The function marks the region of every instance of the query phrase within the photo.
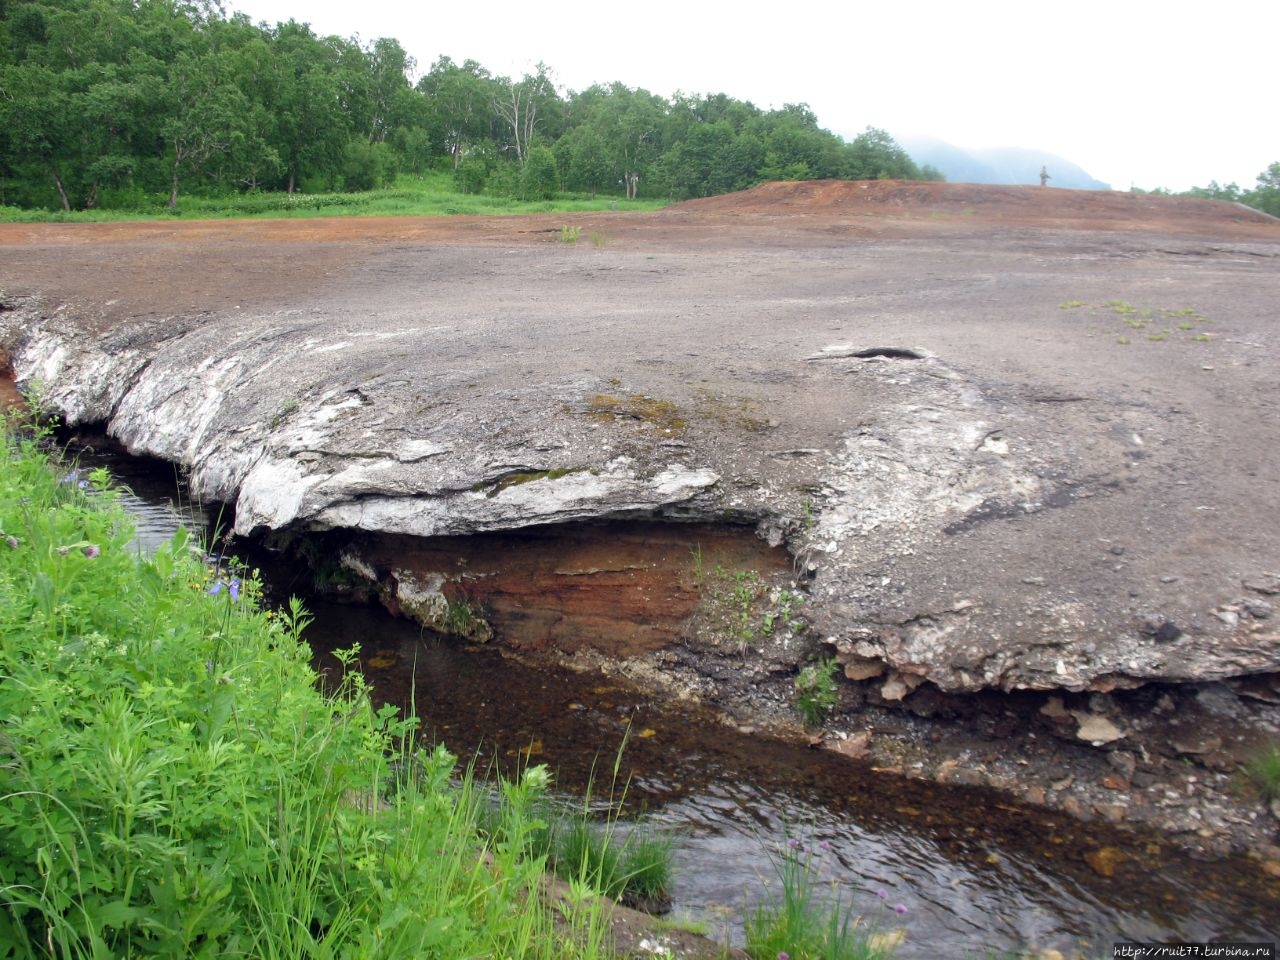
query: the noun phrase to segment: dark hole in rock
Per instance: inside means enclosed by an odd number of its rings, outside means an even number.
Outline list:
[[[865,359],[876,358],[911,360],[917,360],[924,359],[923,355],[915,351],[903,348],[889,347],[873,347],[852,353],[853,357]]]

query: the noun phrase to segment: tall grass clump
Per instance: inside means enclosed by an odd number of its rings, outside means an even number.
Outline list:
[[[483,794],[443,748],[416,754],[413,721],[376,705],[355,672],[335,692],[320,693],[301,634],[308,617],[296,601],[278,613],[262,609],[259,584],[248,571],[209,566],[183,532],[150,556],[140,556],[105,473],[69,471],[28,431],[0,429],[0,958],[251,957],[593,958],[604,955],[605,908],[595,899],[553,906],[542,896],[545,861],[520,840],[536,828],[535,806],[547,787],[547,773],[539,767],[502,786],[506,843],[488,840],[478,824]],[[415,771],[392,788],[391,767]]]
[[[589,783],[582,800],[575,802],[543,795],[526,815],[515,818],[517,824],[528,825],[517,841],[523,845],[526,857],[540,859],[552,873],[575,888],[592,891],[633,908],[657,915],[670,910],[675,834],[644,819],[624,820],[619,815],[625,804],[625,788],[618,794],[617,777],[626,742],[625,737],[614,760],[614,786],[606,803],[593,800],[594,779]],[[520,807],[510,802],[504,786],[495,792],[504,802],[496,805],[491,803],[480,820],[499,845],[513,843],[511,813]]]
[[[754,960],[880,960],[890,956],[906,934],[901,928],[882,930],[854,913],[853,905],[845,900],[835,888],[825,889],[821,882],[819,869],[821,856],[826,850],[826,844],[809,845],[792,836],[772,857],[775,875],[771,894],[765,902],[748,912],[745,921],[745,936],[748,954]],[[882,905],[882,909],[899,917],[907,912],[905,905]]]
[[[1270,743],[1257,751],[1249,758],[1244,767],[1245,774],[1256,785],[1265,801],[1269,803],[1280,801],[1280,743]]]

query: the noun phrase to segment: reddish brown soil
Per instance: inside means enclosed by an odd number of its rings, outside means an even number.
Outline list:
[[[672,250],[728,248],[744,245],[797,249],[830,247],[854,238],[977,237],[1035,229],[1156,234],[1221,241],[1276,240],[1280,235],[1280,220],[1236,204],[1184,198],[1032,187],[889,181],[814,181],[765,184],[744,192],[681,203],[653,213],[545,214],[526,216],[376,217],[60,224],[0,224],[0,295],[45,292],[70,303],[92,303],[104,318],[171,314],[288,303],[382,246],[432,244],[503,246],[559,243],[562,224],[578,225],[584,245],[595,232],[611,246]]]

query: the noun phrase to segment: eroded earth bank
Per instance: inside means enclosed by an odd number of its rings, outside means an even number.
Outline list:
[[[329,591],[374,599],[431,627],[530,656],[624,676],[664,697],[706,701],[739,727],[805,737],[889,774],[987,786],[1085,818],[1156,826],[1203,854],[1249,850],[1263,876],[1280,874],[1276,818],[1239,771],[1243,761],[1280,735],[1280,455],[1275,330],[1280,291],[1280,222],[1230,204],[1133,195],[940,184],[782,183],[642,215],[0,226],[0,322],[13,376],[73,425],[99,425],[130,450],[181,464],[195,496],[232,505],[236,530],[292,552]],[[838,706],[820,730],[803,730],[792,702],[797,671],[816,657],[839,658]],[[578,243],[561,242],[563,224],[580,227]]]

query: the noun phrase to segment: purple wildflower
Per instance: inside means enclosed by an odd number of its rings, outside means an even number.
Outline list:
[[[882,888],[877,891],[877,896],[882,900],[886,900],[888,896],[887,891]]]
[[[90,559],[98,557],[100,554],[100,548],[95,544],[87,544],[81,548],[83,554]]]
[[[900,916],[904,915],[909,911],[905,904],[899,903],[893,906],[892,908],[895,913]]]
[[[789,954],[785,951],[780,951],[777,956],[777,960],[790,960]]]
[[[788,847],[792,850],[798,850],[802,848],[802,844],[798,839],[794,838],[790,838],[788,841]]]
[[[20,540],[14,536],[10,535],[6,535],[6,542],[11,549],[17,549],[20,545]]]
[[[233,578],[229,580],[219,578],[207,591],[211,595],[218,595],[225,586],[231,598],[232,602],[238,602],[241,588],[241,582],[239,578]]]

